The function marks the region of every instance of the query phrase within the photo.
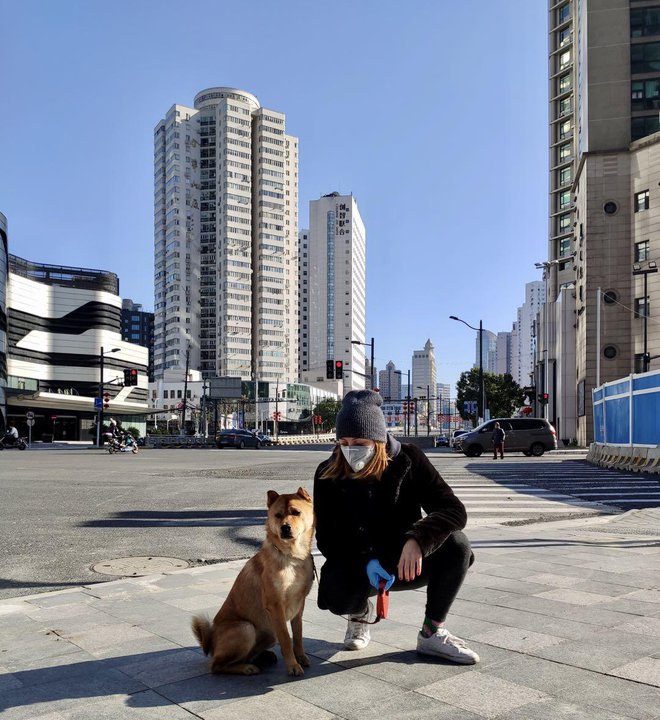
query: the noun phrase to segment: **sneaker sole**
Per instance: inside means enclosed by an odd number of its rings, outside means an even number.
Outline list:
[[[480,657],[475,658],[464,656],[455,657],[433,652],[417,649],[416,652],[421,655],[438,658],[457,664],[469,665],[476,664],[480,661]]]

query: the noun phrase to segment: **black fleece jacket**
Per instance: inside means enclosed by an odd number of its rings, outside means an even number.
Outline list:
[[[435,551],[451,533],[465,527],[467,516],[464,506],[417,445],[401,444],[390,436],[387,450],[391,460],[381,479],[356,480],[351,478],[325,479],[319,478],[331,460],[324,461],[317,469],[314,482],[314,503],[316,515],[316,540],[319,551],[328,559],[358,559],[365,562],[375,557],[383,564],[396,565],[403,545],[410,536],[417,541],[424,557]]]

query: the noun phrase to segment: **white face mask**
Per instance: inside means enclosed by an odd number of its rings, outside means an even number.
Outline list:
[[[360,472],[372,458],[375,452],[375,446],[353,445],[354,446],[341,445],[340,447],[345,459],[355,473]]]

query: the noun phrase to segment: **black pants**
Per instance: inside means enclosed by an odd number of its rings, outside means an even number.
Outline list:
[[[402,590],[414,589],[427,585],[426,615],[436,621],[443,623],[474,559],[468,538],[463,532],[458,531],[451,534],[436,551],[422,560],[422,574],[410,583],[397,578],[391,588],[392,592]],[[322,566],[318,596],[318,607],[339,615],[360,615],[366,610],[368,597],[376,595],[376,590],[370,585],[366,572],[366,563],[357,563],[349,558],[329,560]],[[391,573],[396,575],[398,560],[387,562],[380,559],[382,566]]]

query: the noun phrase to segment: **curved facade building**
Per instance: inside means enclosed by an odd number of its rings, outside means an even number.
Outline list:
[[[122,418],[124,424],[131,415],[143,414],[147,407],[147,379],[148,349],[121,340],[120,326],[121,302],[118,279],[114,272],[36,263],[8,254],[8,280],[6,284],[7,346],[6,392],[8,417],[16,422],[20,433],[27,435],[26,412],[34,412],[33,439],[92,440],[89,431],[95,420],[94,399],[99,395],[101,356],[103,351],[103,390],[110,395],[109,413]],[[123,387],[124,368],[138,368],[138,387]]]
[[[6,426],[7,414],[6,396],[7,374],[7,292],[8,270],[8,245],[7,218],[0,212],[0,432],[4,432]]]

